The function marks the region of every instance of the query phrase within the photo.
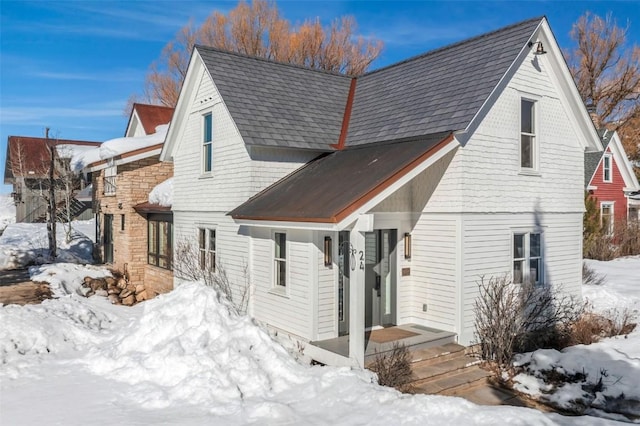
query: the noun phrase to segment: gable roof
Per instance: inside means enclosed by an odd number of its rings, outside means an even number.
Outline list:
[[[439,151],[445,152],[442,148],[454,140],[450,132],[444,132],[407,140],[350,147],[340,151],[323,154],[256,195],[229,213],[235,220],[283,221],[296,222],[339,223],[366,203],[406,175]]]
[[[164,106],[136,103],[134,103],[127,127],[126,126],[125,136],[127,133],[136,114],[139,122],[143,127],[145,134],[148,135],[155,133],[158,126],[169,123],[173,117],[174,108]]]
[[[10,180],[16,177],[40,177],[46,172],[49,159],[49,152],[46,138],[17,136],[9,136],[8,138],[5,165],[4,184],[8,184]],[[93,146],[99,146],[100,142],[57,139],[49,138],[48,140],[57,146],[64,145]],[[22,163],[21,167],[14,170],[14,162],[20,161],[20,156],[22,159]]]
[[[536,31],[544,17],[531,19],[436,50],[366,74],[358,79],[346,145],[355,145],[411,137],[450,130],[461,130],[466,128]]]
[[[329,145],[338,142],[351,78],[345,76],[228,52],[204,46],[195,46],[237,126],[244,141],[248,145],[278,146],[317,150],[330,150]]]
[[[603,151],[592,153],[585,153],[585,187],[589,186],[601,162],[602,157],[606,153],[611,153],[619,171],[623,178],[625,192],[635,192],[640,190],[640,185],[633,169],[633,166],[627,156],[619,136],[617,132],[602,128],[597,131],[601,139],[603,147]]]

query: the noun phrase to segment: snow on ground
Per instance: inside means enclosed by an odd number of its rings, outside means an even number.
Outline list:
[[[173,197],[173,178],[169,178],[152,189],[152,190],[149,194],[148,201],[151,203],[169,207],[172,205]]]
[[[48,256],[48,241],[46,223],[15,223],[8,226],[0,238],[0,271],[21,268],[31,264],[45,263]],[[77,263],[92,263],[93,240],[77,229],[89,231],[96,228],[91,224],[94,220],[86,221],[72,222],[71,242],[66,241],[65,227],[61,223],[57,224],[56,231],[58,244],[58,261]],[[73,228],[77,222],[78,228]]]
[[[74,293],[33,306],[0,306],[0,382],[2,389],[0,408],[3,424],[39,425],[44,424],[84,425],[156,424],[177,425],[313,424],[318,425],[413,425],[508,424],[512,425],[603,424],[601,419],[550,415],[526,408],[477,406],[460,398],[402,394],[392,389],[378,386],[372,373],[356,369],[300,365],[251,319],[237,315],[208,287],[195,283],[186,283],[169,293],[130,308],[108,304],[103,297],[84,298]],[[59,288],[73,289],[85,272],[72,265],[56,265],[37,271],[63,283]]]
[[[0,233],[10,224],[15,222],[16,213],[15,206],[13,199],[10,194],[0,194]]]
[[[156,127],[156,132],[150,135],[135,137],[124,137],[112,139],[102,143],[99,147],[84,151],[79,151],[71,158],[71,168],[76,171],[79,171],[90,164],[117,156],[125,153],[163,143],[165,139],[169,124],[164,124]]]
[[[561,351],[547,349],[521,355],[517,357],[515,364],[520,366],[528,364],[526,372],[514,377],[516,389],[533,396],[547,399],[565,408],[575,407],[575,402],[581,399],[597,409],[613,410],[640,417],[640,326],[628,335],[604,339],[600,342],[589,345],[579,345],[567,348]],[[593,307],[594,311],[611,314],[613,310],[623,311],[628,308],[637,322],[640,318],[640,255],[606,262],[587,260],[587,265],[598,273],[605,276],[605,283],[599,286],[591,285],[583,285],[583,296]],[[586,378],[560,386],[550,396],[545,393],[552,389],[541,379],[543,372],[550,370],[569,375],[585,374]],[[603,388],[595,392],[585,392],[582,386],[596,385],[601,378]],[[605,413],[595,410],[592,414],[605,415]],[[621,401],[613,402],[618,397]]]

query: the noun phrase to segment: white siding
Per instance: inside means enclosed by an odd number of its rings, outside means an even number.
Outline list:
[[[463,256],[464,260],[463,275],[464,282],[462,299],[463,319],[460,332],[460,340],[467,345],[473,338],[474,313],[473,308],[475,299],[478,293],[478,284],[484,276],[485,281],[493,277],[510,276],[512,272],[512,236],[514,232],[542,232],[543,266],[546,284],[561,286],[566,292],[580,296],[581,274],[582,215],[578,213],[564,214],[532,214],[473,214],[463,215]]]
[[[255,285],[253,311],[254,316],[259,320],[308,340],[312,340],[315,334],[312,328],[313,299],[312,295],[314,279],[313,275],[316,270],[313,265],[317,258],[315,247],[312,241],[313,233],[309,231],[286,231],[287,237],[287,284],[286,289],[274,288],[274,253],[273,230],[262,228],[252,229],[252,245],[253,261],[252,280]]]
[[[413,285],[405,291],[401,291],[399,295],[401,312],[405,312],[407,318],[399,318],[399,323],[416,322],[426,326],[452,331],[456,329],[457,277],[458,264],[457,255],[458,227],[459,219],[453,215],[439,214],[423,214],[415,225],[412,235],[412,242],[413,250],[411,264],[411,281]],[[427,304],[427,311],[423,312],[423,304]]]

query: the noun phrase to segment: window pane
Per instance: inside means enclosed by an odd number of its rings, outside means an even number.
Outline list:
[[[521,132],[525,133],[529,133],[534,134],[534,116],[533,118],[534,110],[534,103],[526,100],[521,100]]]
[[[521,137],[521,167],[526,168],[533,168],[533,145],[534,141],[532,136],[528,136],[523,134]]]
[[[204,144],[203,151],[204,171],[208,172],[212,170],[212,143]]]
[[[530,233],[530,256],[533,257],[539,257],[541,252],[540,235],[541,234],[536,234],[532,233],[531,235]]]
[[[168,231],[167,222],[158,222],[159,230],[159,236],[158,249],[159,247],[158,253],[163,256],[167,256],[168,252],[167,248],[168,244]]]
[[[201,249],[205,249],[206,237],[205,238],[206,232],[206,230],[204,229],[199,229],[199,248]]]
[[[156,246],[157,248],[156,241],[156,232],[157,222],[153,221],[149,221],[148,224],[148,252],[151,254],[155,254],[157,253]]]
[[[516,284],[520,284],[522,283],[523,275],[523,261],[514,261],[513,268],[513,282]]]
[[[281,259],[285,259],[286,257],[286,234],[282,233],[275,233],[275,257]]]
[[[611,157],[607,156],[603,156],[603,162],[604,178],[603,176],[604,181],[611,181]]]
[[[215,251],[216,249],[216,234],[215,230],[209,230],[209,245],[208,249],[211,251]]]
[[[531,259],[530,262],[529,280],[534,283],[539,283],[540,281],[540,259]]]
[[[282,261],[276,261],[276,284],[282,286],[286,286],[286,262]]]
[[[204,143],[212,141],[212,114],[208,114],[204,116]]]
[[[524,258],[524,234],[515,234],[514,237],[514,253],[513,255],[514,259]]]

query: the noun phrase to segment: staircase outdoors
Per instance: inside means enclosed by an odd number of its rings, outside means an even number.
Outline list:
[[[486,386],[491,373],[481,369],[479,360],[467,354],[467,348],[455,343],[448,343],[441,346],[419,349],[411,352],[412,358],[412,368],[415,380],[412,384],[416,393],[435,394],[454,396],[475,387]]]
[[[66,202],[64,201],[59,202],[56,207],[56,217],[58,222],[66,222],[75,218],[81,214],[88,209],[91,205],[90,203],[82,202],[72,197],[70,205],[70,218],[67,218]],[[45,205],[45,209],[32,221],[35,223],[42,223],[46,222],[47,212]]]

